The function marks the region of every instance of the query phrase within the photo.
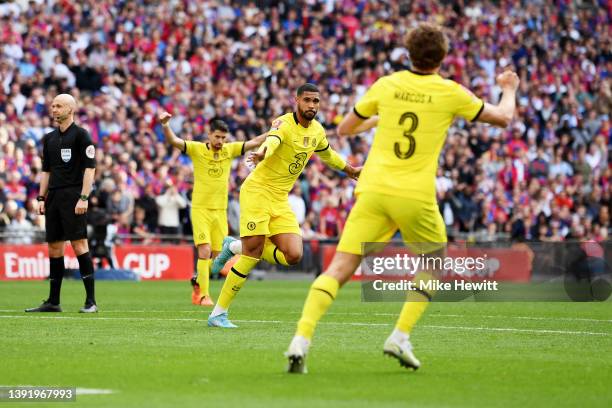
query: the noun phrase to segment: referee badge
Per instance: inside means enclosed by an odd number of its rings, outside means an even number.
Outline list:
[[[67,149],[61,149],[61,157],[63,161],[67,163],[68,162],[71,160],[71,149],[69,148]]]

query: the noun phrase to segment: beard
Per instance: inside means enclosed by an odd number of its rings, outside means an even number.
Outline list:
[[[305,111],[299,110],[300,115],[304,118],[310,121],[311,120],[313,120],[317,113],[317,111]]]
[[[61,123],[67,119],[69,115],[65,114],[66,115],[57,115],[53,117],[53,119],[56,123],[60,124]]]

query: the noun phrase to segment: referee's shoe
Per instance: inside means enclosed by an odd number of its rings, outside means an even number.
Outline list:
[[[98,308],[96,304],[94,303],[85,303],[84,307],[82,307],[79,311],[79,313],[96,313],[98,312]]]
[[[44,300],[42,304],[40,306],[32,308],[26,309],[25,308],[25,312],[62,312],[62,307],[58,304],[56,305],[51,303],[47,300]]]

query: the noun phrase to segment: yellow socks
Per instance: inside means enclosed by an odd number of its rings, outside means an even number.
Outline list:
[[[200,259],[200,257],[197,261],[197,282],[200,288],[201,296],[209,296],[209,282],[211,259]]]
[[[335,298],[339,288],[339,282],[334,278],[328,275],[322,274],[312,284],[303,309],[302,316],[298,323],[296,335],[301,336],[309,340],[312,338],[317,322],[321,319]]]
[[[240,255],[240,257],[231,269],[226,278],[220,294],[217,305],[222,309],[227,310],[236,295],[240,290],[244,284],[250,271],[254,268],[259,261],[259,259],[250,257],[245,255]]]
[[[430,301],[434,294],[424,291],[417,291],[411,290],[408,294],[407,299],[401,311],[395,327],[403,333],[409,334],[426,309],[429,305]],[[419,288],[419,281],[425,281],[433,279],[431,274],[424,272],[419,272],[413,280]]]
[[[287,262],[283,253],[268,239],[266,239],[263,250],[261,258],[267,262],[271,264],[276,264],[280,265],[289,266],[288,262]]]

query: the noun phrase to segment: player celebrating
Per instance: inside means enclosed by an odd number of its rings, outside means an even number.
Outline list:
[[[287,265],[293,265],[299,262],[302,256],[303,246],[300,227],[288,201],[288,194],[310,158],[315,151],[328,166],[345,172],[349,176],[356,179],[362,168],[355,168],[345,162],[330,146],[323,127],[315,118],[320,105],[320,93],[315,85],[306,83],[298,88],[296,98],[297,112],[288,113],[274,120],[265,142],[256,153],[252,153],[248,159],[256,167],[242,185],[240,195],[240,232],[242,244],[242,254],[233,266],[227,276],[217,303],[208,320],[208,325],[213,326],[231,328],[236,326],[228,320],[227,311],[232,301],[245,282],[249,273],[262,258],[269,263]]]
[[[207,142],[186,141],[176,136],[168,124],[172,116],[169,112],[163,112],[158,116],[167,142],[184,153],[190,156],[193,162],[194,172],[194,183],[191,214],[194,244],[196,245],[198,255],[196,280],[193,284],[192,303],[203,306],[214,306],[209,291],[209,279],[211,258],[217,255],[221,249],[224,237],[228,234],[227,210],[228,196],[228,184],[232,159],[260,146],[265,141],[265,133],[247,142],[239,142],[225,143],[229,132],[228,124],[220,120],[213,120],[210,125],[210,131]]]
[[[459,116],[471,121],[477,120],[502,127],[508,126],[515,111],[515,96],[519,81],[515,73],[507,71],[496,78],[504,93],[498,106],[485,103],[454,81],[444,79],[437,74],[448,49],[447,41],[441,30],[433,25],[421,24],[409,34],[406,42],[414,69],[399,72],[378,79],[340,124],[337,131],[341,135],[353,135],[376,125],[377,129],[372,146],[356,189],[357,201],[350,213],[334,257],[328,269],[313,282],[306,300],[296,333],[285,355],[289,358],[288,372],[302,373],[306,371],[305,359],[316,325],[334,300],[339,289],[352,275],[362,260],[362,243],[371,242],[387,243],[399,228],[405,243],[429,243],[440,248],[447,240],[445,226],[437,205],[435,191],[435,179],[439,155],[449,127],[454,117]],[[409,333],[427,306],[432,293],[410,291],[394,330],[384,344],[384,352],[398,359],[403,366],[416,369],[421,365],[412,352]]]

